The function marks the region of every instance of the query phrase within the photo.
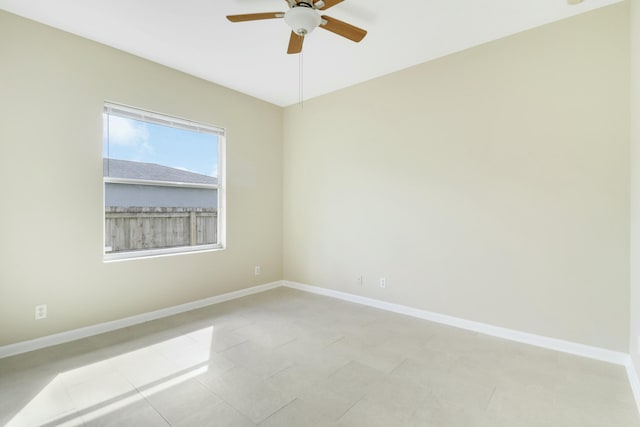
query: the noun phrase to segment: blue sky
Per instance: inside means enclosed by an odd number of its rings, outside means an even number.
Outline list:
[[[214,135],[194,132],[158,125],[121,117],[104,114],[103,156],[118,159],[158,164],[201,174],[217,177],[218,155],[218,136]]]

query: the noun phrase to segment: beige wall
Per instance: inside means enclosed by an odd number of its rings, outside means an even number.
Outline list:
[[[629,313],[629,167],[628,4],[621,4],[536,29],[331,94],[284,110],[279,108],[127,54],[0,11],[0,51],[0,175],[3,199],[0,227],[0,345],[111,320],[285,278],[511,328],[622,351],[635,348],[640,329],[640,281],[632,270],[631,323]],[[224,251],[103,264],[102,260],[101,110],[104,99],[223,126],[228,129],[228,249]],[[638,120],[633,120],[632,210],[640,200]],[[49,319],[33,321],[35,304],[49,305]],[[387,277],[388,288],[382,291],[376,283],[379,276]],[[632,19],[638,20],[638,1],[633,0]],[[263,276],[252,276],[255,264],[262,265]],[[638,97],[638,78],[633,78],[635,102]],[[365,285],[357,285],[357,276],[364,275]],[[640,228],[633,220],[632,237]]]
[[[631,29],[631,299],[630,353],[635,364],[636,370],[640,374],[640,0],[631,0],[631,11],[630,15]]]
[[[321,286],[523,331],[626,352],[629,332],[629,39],[628,4],[623,3],[529,31],[352,87],[285,110],[284,177],[284,279]],[[381,275],[388,280],[384,291],[376,285]],[[356,278],[363,274],[365,286],[358,286]]]
[[[274,106],[107,47],[0,11],[0,176],[2,184],[2,205],[0,220],[0,345],[16,342],[183,303],[282,278],[282,110]],[[227,250],[105,264],[102,260],[102,170],[101,113],[104,99],[226,127],[228,179]],[[48,303],[49,319],[34,321],[34,305]],[[254,277],[253,265],[262,265],[262,276]]]

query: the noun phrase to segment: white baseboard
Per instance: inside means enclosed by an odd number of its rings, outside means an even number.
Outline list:
[[[627,373],[632,391],[639,411],[640,411],[640,377],[638,376],[638,372],[635,367],[635,365],[631,357],[629,355],[628,361],[626,365]]]
[[[527,344],[626,366],[628,371],[635,368],[629,364],[630,358],[628,354],[558,339],[504,328],[383,301],[320,287],[289,281],[277,281],[171,307],[116,320],[4,346],[0,347],[0,358],[48,347],[153,320],[262,292],[283,286],[352,302],[435,322]],[[631,384],[637,388],[633,391],[640,397],[640,384]],[[629,377],[638,380],[637,375]]]
[[[282,286],[282,281],[269,283],[187,303],[129,317],[47,336],[4,346],[0,346],[0,359],[6,357],[64,343],[110,331],[177,314],[208,306],[273,289]]]
[[[72,341],[157,319],[239,298],[284,286],[290,288],[339,299],[456,327],[531,345],[625,366],[633,394],[640,410],[640,378],[629,354],[519,331],[509,329],[441,314],[325,288],[289,281],[277,281],[167,308],[125,318],[8,345],[0,346],[0,359],[6,357]]]
[[[284,281],[284,286],[291,288],[331,297],[414,317],[485,334],[531,345],[621,365],[627,366],[629,358],[628,354],[563,340],[504,328],[419,309],[369,298],[334,290],[290,281]]]

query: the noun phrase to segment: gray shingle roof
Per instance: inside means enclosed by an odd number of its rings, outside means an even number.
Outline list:
[[[156,164],[130,161],[126,160],[103,158],[103,176],[107,176],[115,178],[123,178],[147,180],[164,181],[203,184],[217,184],[217,178]]]

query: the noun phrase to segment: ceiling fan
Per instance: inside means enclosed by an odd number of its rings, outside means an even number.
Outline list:
[[[313,31],[317,27],[319,27],[356,42],[360,42],[365,36],[368,33],[364,30],[326,15],[322,15],[317,11],[323,11],[340,3],[344,0],[284,0],[289,4],[289,9],[285,12],[270,12],[249,14],[233,15],[226,16],[230,22],[241,22],[268,19],[283,18],[292,30],[288,47],[287,53],[292,54],[301,53],[304,37]]]

